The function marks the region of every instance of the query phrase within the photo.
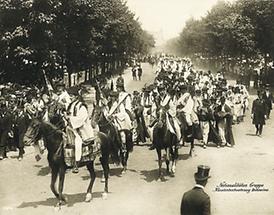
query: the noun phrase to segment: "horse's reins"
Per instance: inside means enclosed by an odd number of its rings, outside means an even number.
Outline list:
[[[99,125],[99,121],[98,122],[99,127],[100,126],[103,127],[111,124],[114,119],[106,119],[106,123],[105,124],[101,124]],[[101,115],[103,115],[102,111],[100,114],[99,120],[101,118]],[[106,118],[106,117],[105,116],[105,118]]]

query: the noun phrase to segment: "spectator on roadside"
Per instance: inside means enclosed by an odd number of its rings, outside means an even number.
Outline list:
[[[253,101],[251,115],[252,113],[251,118],[253,119],[252,123],[255,125],[256,129],[256,135],[260,136],[262,135],[263,127],[265,123],[265,119],[267,118],[266,105],[264,99],[263,101],[263,96],[261,91],[259,89],[257,92],[258,98]]]
[[[204,189],[207,183],[209,176],[210,178],[209,173],[210,167],[204,165],[200,165],[198,166],[198,170],[194,175],[194,179],[195,177],[196,184],[193,189],[189,190],[188,192],[184,193],[181,203],[180,211],[181,215],[210,215],[210,198],[207,193],[204,192]]]

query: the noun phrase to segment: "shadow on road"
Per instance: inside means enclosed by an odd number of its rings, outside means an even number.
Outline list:
[[[178,156],[178,160],[186,160],[190,158],[189,154],[179,154]]]
[[[119,168],[110,168],[109,176],[123,177],[121,176],[123,176],[122,171],[123,170],[120,166]],[[100,170],[96,172],[96,177],[101,178],[102,178],[103,172],[104,171]],[[90,176],[88,175],[84,176],[82,176],[80,177],[84,180],[90,180]],[[127,169],[127,171],[136,173],[138,171],[131,169]]]
[[[152,181],[156,181],[160,178],[158,177],[159,175],[159,171],[158,169],[155,169],[151,170],[144,170],[140,172],[142,177],[143,176],[145,177],[143,178],[142,179],[149,183],[154,182]],[[166,178],[162,177],[161,180],[162,182],[169,181]],[[163,170],[162,170],[164,174],[164,176],[166,176],[168,175],[164,173],[167,171]]]
[[[247,133],[244,135],[249,136],[258,136],[256,134],[252,133]]]
[[[47,199],[43,201],[42,201],[24,202],[16,208],[30,208],[28,207],[36,208],[39,206],[45,206],[54,207],[56,204],[58,200],[55,198],[49,198]],[[74,204],[79,203],[83,203],[85,200],[86,193],[78,193],[76,194],[65,194],[65,195],[68,199],[68,201],[66,205],[68,207],[72,207]],[[104,192],[95,192],[91,194],[93,198],[102,198],[102,193]]]
[[[39,176],[45,176],[49,174],[50,174],[51,170],[49,166],[44,166],[46,167],[42,167],[37,174]]]

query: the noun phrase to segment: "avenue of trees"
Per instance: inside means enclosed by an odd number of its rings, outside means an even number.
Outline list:
[[[2,81],[23,82],[35,82],[43,81],[43,69],[50,78],[61,76],[65,70],[70,74],[80,71],[86,71],[86,74],[90,76],[99,69],[103,73],[110,72],[123,64],[129,59],[137,54],[146,54],[154,44],[154,40],[152,36],[141,28],[140,24],[133,13],[129,9],[124,1],[120,0],[0,0],[0,74]]]
[[[224,1],[220,1],[208,12],[206,16],[200,19],[189,19],[179,36],[179,37],[169,41],[168,46],[169,50],[175,50],[177,54],[189,56],[201,56],[205,58],[219,58],[219,60],[232,59],[249,59],[260,56],[267,61],[274,60],[274,0],[238,0],[237,2],[231,3]]]

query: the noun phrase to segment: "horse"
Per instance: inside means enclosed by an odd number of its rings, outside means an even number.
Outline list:
[[[61,205],[67,202],[67,198],[63,194],[63,188],[65,177],[66,170],[69,168],[65,163],[64,148],[64,133],[58,128],[49,122],[42,121],[41,119],[33,119],[26,132],[24,138],[24,143],[29,145],[36,144],[38,140],[43,139],[45,147],[48,151],[47,159],[51,170],[51,182],[50,186],[51,190],[58,200],[57,206],[61,209]],[[105,184],[104,189],[103,198],[107,198],[108,188],[109,164],[109,155],[116,152],[111,151],[111,143],[105,134],[98,132],[96,140],[100,145],[101,154],[100,161],[102,166],[105,179]],[[87,189],[85,201],[89,203],[92,199],[92,190],[93,186],[96,176],[94,168],[94,159],[84,162],[80,163],[79,167],[86,166],[89,172],[90,176],[90,181],[89,185]],[[55,186],[58,175],[59,177],[59,182],[58,191],[57,193]]]
[[[129,129],[118,130],[113,121],[114,120],[107,119],[107,118],[103,112],[103,107],[101,107],[97,105],[95,105],[93,109],[92,116],[94,120],[98,125],[100,131],[107,135],[107,136],[110,140],[111,141],[115,151],[119,153],[119,159],[122,164],[123,168],[122,173],[123,174],[126,172],[127,168],[127,164],[129,156],[129,154],[133,149],[132,133]]]
[[[164,150],[166,154],[165,156],[166,166],[167,167],[166,172],[172,176],[174,176],[176,167],[176,161],[178,158],[178,154],[177,139],[176,135],[169,130],[167,125],[166,116],[166,111],[162,108],[160,108],[158,112],[159,116],[157,124],[154,126],[153,131],[153,144],[155,147],[157,154],[158,158],[158,162],[159,172],[158,179],[162,179],[163,176],[162,171],[162,150]],[[172,163],[171,173],[170,171],[170,160]]]

